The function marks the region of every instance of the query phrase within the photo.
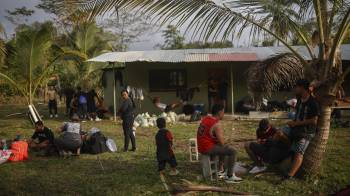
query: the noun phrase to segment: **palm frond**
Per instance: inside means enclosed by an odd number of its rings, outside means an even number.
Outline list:
[[[256,101],[260,101],[264,98],[270,98],[272,93],[277,91],[282,88],[289,88],[294,86],[295,82],[299,79],[303,78],[304,74],[304,67],[297,57],[290,53],[284,53],[275,56],[250,67],[248,71],[248,87],[249,93],[253,96]]]

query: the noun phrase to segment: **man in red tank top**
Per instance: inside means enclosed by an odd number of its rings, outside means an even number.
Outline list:
[[[233,168],[236,161],[236,157],[237,153],[235,149],[225,144],[223,133],[223,131],[220,125],[219,121],[223,119],[224,115],[224,106],[219,104],[215,104],[212,108],[212,116],[207,116],[203,118],[200,124],[197,132],[197,136],[198,150],[201,154],[204,154],[212,156],[219,156],[219,163],[221,171],[219,172],[219,176],[224,178],[226,182],[231,183],[237,183],[243,180],[236,176],[233,171]],[[226,172],[224,172],[224,163],[226,157],[227,159]]]

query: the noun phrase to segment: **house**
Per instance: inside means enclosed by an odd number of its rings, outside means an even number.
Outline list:
[[[213,79],[217,82],[224,81],[228,84],[226,104],[227,102],[227,112],[233,112],[237,102],[247,96],[249,96],[247,88],[247,71],[250,66],[274,55],[289,51],[284,47],[250,47],[248,48],[197,49],[171,50],[137,51],[123,52],[112,52],[103,54],[95,58],[88,60],[96,62],[117,62],[122,63],[123,69],[119,68],[110,68],[104,70],[104,94],[107,105],[112,109],[114,99],[117,109],[120,102],[120,92],[125,85],[143,89],[145,97],[144,101],[137,103],[139,112],[159,113],[160,111],[156,108],[152,102],[151,97],[160,97],[162,102],[169,104],[180,99],[176,94],[176,89],[183,88],[199,87],[199,92],[195,92],[191,103],[198,104],[204,104],[207,110],[208,102],[208,80]],[[350,45],[342,45],[342,56],[344,67],[350,66]],[[311,59],[305,47],[300,46],[293,47],[303,56],[310,61]],[[281,99],[293,96],[290,92],[280,92],[277,94],[273,95],[273,99]],[[349,85],[346,85],[346,91],[350,94]],[[118,82],[121,74],[123,83]],[[349,77],[345,83],[350,84]],[[117,74],[117,78],[113,77]],[[114,83],[115,78],[117,82]]]

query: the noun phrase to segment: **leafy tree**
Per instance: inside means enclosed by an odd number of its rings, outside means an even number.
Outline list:
[[[115,14],[109,17],[104,21],[102,23],[103,28],[107,31],[111,32],[116,36],[117,40],[113,44],[114,50],[119,51],[126,51],[129,45],[136,42],[140,41],[140,38],[143,34],[148,33],[155,27],[147,22],[147,17],[140,14],[136,14],[132,12],[127,11],[123,9],[119,9],[117,14]]]
[[[184,48],[189,49],[194,49],[211,48],[229,48],[233,47],[233,45],[231,41],[229,41],[225,40],[227,41],[207,42],[199,42],[201,41],[186,43],[184,47]]]
[[[163,31],[163,36],[165,41],[163,45],[160,45],[160,48],[165,50],[170,49],[190,49],[211,48],[224,48],[233,47],[233,46],[232,42],[228,41],[206,42],[197,41],[195,42],[185,43],[185,38],[181,35],[180,31],[174,26],[170,25]]]
[[[165,40],[163,45],[160,46],[160,48],[165,50],[176,49],[180,49],[184,48],[184,42],[185,38],[181,35],[179,30],[174,26],[170,25],[169,24],[165,30],[163,30],[163,36]]]
[[[220,38],[225,41],[229,36],[239,37],[243,34],[247,34],[252,38],[264,38],[264,34],[270,36],[286,47],[297,58],[286,58],[285,61],[292,60],[301,64],[307,76],[319,84],[316,95],[321,105],[321,115],[318,122],[318,133],[312,141],[303,162],[303,171],[315,173],[319,170],[329,135],[331,106],[335,99],[336,93],[343,82],[346,75],[350,72],[350,68],[343,72],[340,58],[340,47],[348,34],[350,26],[350,4],[348,0],[292,0],[288,1],[282,0],[229,0],[217,1],[207,0],[203,1],[193,0],[160,0],[156,1],[134,0],[99,0],[82,2],[77,0],[79,9],[88,12],[91,18],[110,12],[116,7],[141,10],[152,15],[164,24],[174,20],[177,26],[187,26],[199,39]],[[312,59],[308,61],[293,48],[288,39],[288,34],[283,32],[290,32],[299,37]],[[311,18],[316,18],[317,27],[310,32],[298,24],[305,22]],[[284,81],[288,75],[281,74],[280,77],[271,77],[277,85]],[[313,49],[313,44],[318,45],[317,49]],[[179,40],[170,43],[178,43]],[[282,54],[279,58],[285,58]],[[173,44],[166,47],[173,47]],[[318,50],[317,55],[314,50]],[[278,65],[287,65],[283,63]]]
[[[5,39],[5,30],[0,22],[0,71],[1,69],[4,65],[4,61],[7,53],[6,50],[6,45],[4,37]]]

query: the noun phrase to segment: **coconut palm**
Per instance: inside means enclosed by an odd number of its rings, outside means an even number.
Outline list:
[[[249,34],[251,38],[264,38],[264,35],[269,35],[287,48],[294,57],[282,55],[276,57],[266,63],[280,62],[275,66],[289,66],[289,70],[295,70],[288,61],[301,64],[307,75],[320,83],[317,96],[322,106],[321,113],[318,124],[319,132],[313,140],[305,157],[303,170],[314,173],[318,171],[326,146],[329,134],[331,106],[337,90],[350,70],[343,72],[341,64],[338,60],[340,46],[345,38],[350,26],[350,4],[348,0],[292,0],[288,1],[278,0],[224,0],[220,1],[204,0],[92,0],[88,1],[72,0],[71,3],[76,2],[77,9],[82,10],[90,14],[91,19],[108,13],[119,7],[136,10],[140,10],[153,16],[154,21],[163,24],[170,22],[175,22],[177,27],[187,25],[187,32],[191,32],[195,37],[206,40],[220,38],[225,41],[229,36],[236,37],[245,34]],[[308,61],[292,47],[288,39],[291,33],[298,36],[303,44],[307,49],[312,61]],[[311,18],[316,18],[316,28],[311,32],[307,32],[300,24],[305,22]],[[279,85],[283,80],[279,77],[290,76],[282,68],[276,68],[275,71],[281,71],[275,85]],[[269,81],[270,74],[265,74],[265,81]],[[317,49],[313,48],[313,44],[318,45]],[[285,59],[278,62],[278,57]],[[290,74],[294,76],[299,74]],[[334,21],[342,21],[337,23]]]
[[[8,69],[0,72],[0,77],[19,91],[21,95],[25,98],[28,104],[32,104],[37,89],[50,74],[53,70],[53,65],[60,59],[67,55],[75,55],[75,53],[68,51],[66,51],[53,45],[53,36],[54,30],[51,23],[46,23],[42,24],[35,24],[32,26],[23,26],[21,30],[16,34],[16,38],[11,41],[13,51],[6,57],[8,62],[9,62]],[[52,52],[55,51],[55,54]]]
[[[103,32],[101,28],[97,27],[94,22],[86,22],[76,25],[71,33],[63,38],[65,43],[61,47],[67,50],[74,51],[77,55],[73,55],[65,59],[66,69],[70,71],[63,73],[74,75],[74,85],[83,85],[90,88],[95,87],[99,84],[102,74],[102,69],[105,66],[90,62],[86,62],[87,59],[100,54],[104,52],[108,52],[113,50],[111,43],[115,38],[113,35]]]

